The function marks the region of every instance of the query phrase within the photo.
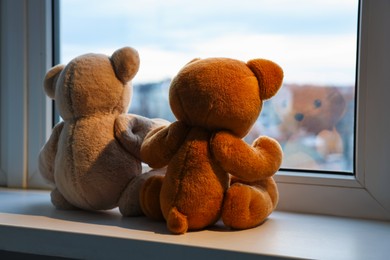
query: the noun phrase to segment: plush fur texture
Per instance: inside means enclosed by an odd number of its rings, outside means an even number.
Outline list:
[[[53,184],[54,188],[51,194],[52,202],[58,209],[70,209],[77,208],[89,210],[101,210],[110,209],[118,206],[123,215],[138,215],[142,214],[139,202],[139,191],[142,184],[147,178],[141,174],[140,148],[146,134],[151,130],[163,124],[163,121],[153,120],[127,113],[131,97],[131,80],[137,73],[139,66],[139,57],[137,51],[129,47],[125,47],[114,52],[111,57],[99,54],[88,54],[80,56],[70,61],[68,65],[59,65],[52,68],[47,74],[44,81],[44,88],[48,96],[56,101],[57,109],[63,120],[54,127],[52,134],[40,153],[39,158],[39,169],[43,177]]]
[[[265,136],[259,137],[252,146],[245,143],[242,139],[249,131],[260,114],[262,102],[276,94],[282,84],[283,70],[272,61],[261,59],[252,60],[247,63],[232,59],[222,58],[210,58],[208,59],[195,59],[185,66],[172,81],[169,95],[171,108],[177,119],[174,123],[151,131],[145,138],[141,148],[141,158],[152,167],[162,167],[167,165],[166,176],[153,177],[146,180],[141,190],[141,207],[146,215],[155,219],[164,218],[170,231],[176,234],[181,234],[191,230],[198,230],[214,224],[221,217],[226,226],[236,229],[247,229],[261,224],[275,208],[278,200],[277,187],[272,177],[279,168],[282,160],[282,152],[279,144],[274,140]]]

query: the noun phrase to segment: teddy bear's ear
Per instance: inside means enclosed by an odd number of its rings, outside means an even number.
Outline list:
[[[139,56],[137,51],[134,49],[130,47],[125,47],[120,49],[119,49],[112,54],[111,59],[117,78],[124,84],[125,84],[134,78],[134,77],[138,71],[140,62]]]
[[[184,65],[187,65],[193,63],[193,62],[201,60],[200,58],[195,58],[193,59],[186,64]]]
[[[45,78],[44,79],[44,88],[45,92],[50,98],[54,99],[55,97],[55,86],[58,79],[59,75],[64,68],[66,66],[59,64],[50,69],[46,74]]]
[[[280,88],[282,84],[283,78],[283,71],[281,67],[275,63],[269,60],[261,59],[254,59],[247,62],[247,66],[252,70],[258,80],[259,84],[260,94],[261,99],[264,100],[268,99],[275,95]]]

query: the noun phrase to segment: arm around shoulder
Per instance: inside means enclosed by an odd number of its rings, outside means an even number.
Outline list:
[[[118,141],[123,147],[127,151],[138,159],[140,159],[140,153],[141,145],[145,137],[149,132],[169,124],[169,122],[162,119],[151,119],[137,115],[131,114],[122,114],[116,119],[114,129],[115,133],[115,137]]]
[[[168,126],[164,126],[157,129],[151,131],[145,138],[143,143],[141,147],[141,159],[148,164],[151,168],[160,168],[166,166],[169,162],[173,156],[178,150],[184,141],[190,129],[187,125],[179,121],[173,123]]]

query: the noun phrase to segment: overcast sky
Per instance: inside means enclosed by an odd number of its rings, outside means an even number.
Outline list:
[[[125,46],[132,46],[138,50],[141,58],[141,68],[134,81],[139,82],[157,81],[174,76],[184,64],[196,57],[230,57],[246,61],[253,58],[265,58],[273,60],[281,65],[285,72],[285,83],[307,83],[341,85],[354,85],[356,57],[358,0],[325,0],[321,1],[305,0],[240,0],[236,1],[216,0],[163,0],[62,0],[61,5],[60,27],[61,33],[61,62],[65,63],[76,56],[90,52],[103,53],[109,55],[118,48]]]

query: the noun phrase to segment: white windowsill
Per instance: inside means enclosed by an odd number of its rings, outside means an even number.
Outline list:
[[[139,258],[199,259],[203,257],[218,259],[240,259],[278,258],[342,259],[384,259],[389,255],[390,222],[385,222],[280,212],[274,212],[264,224],[257,228],[241,231],[232,231],[224,229],[221,224],[207,230],[196,232],[190,232],[184,235],[173,235],[167,232],[164,223],[154,222],[143,217],[133,218],[122,218],[117,210],[96,213],[81,211],[58,211],[52,207],[48,191],[25,191],[0,188],[0,250],[75,258],[102,259]]]

